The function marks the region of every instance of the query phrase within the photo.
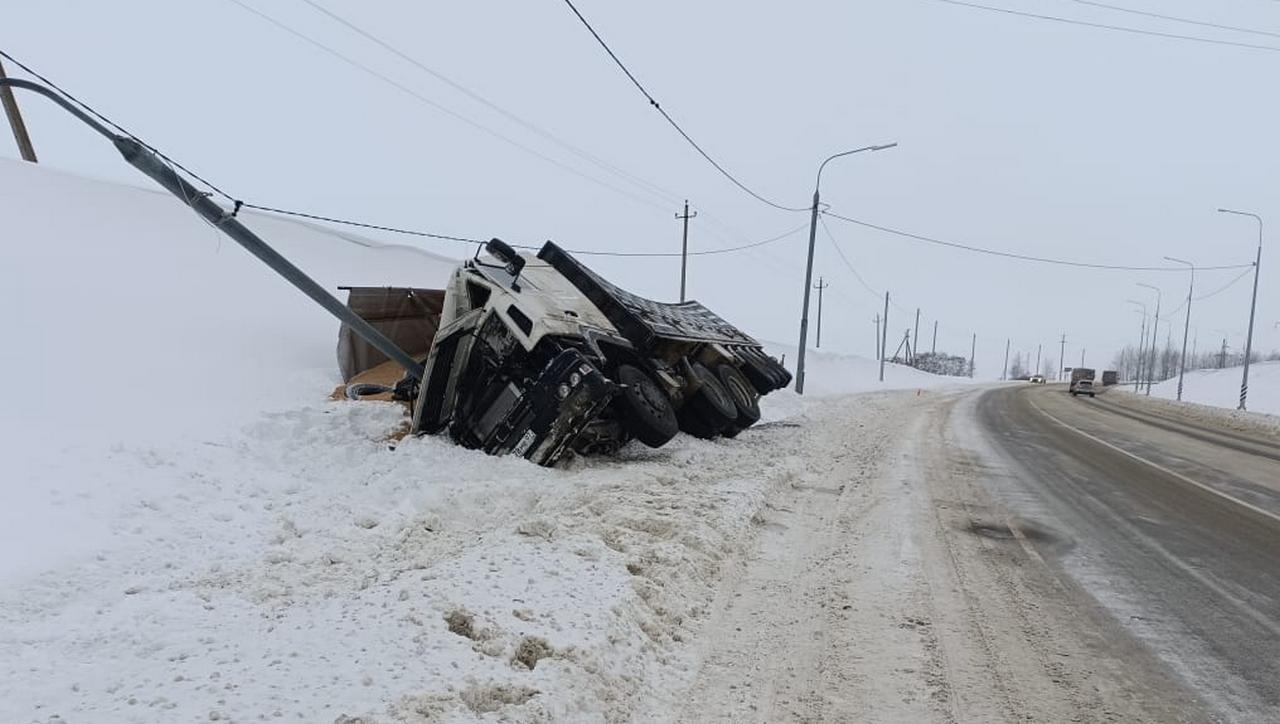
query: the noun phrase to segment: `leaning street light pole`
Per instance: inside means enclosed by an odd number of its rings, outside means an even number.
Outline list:
[[[1150,396],[1152,383],[1154,375],[1156,356],[1156,343],[1159,318],[1161,306],[1162,292],[1158,287],[1143,283],[1137,283],[1137,285],[1154,290],[1157,294],[1157,302],[1151,330],[1150,341],[1150,362],[1147,368],[1146,396]]]
[[[1184,335],[1179,367],[1179,375],[1177,389],[1177,400],[1181,401],[1182,397],[1187,345],[1189,333],[1189,321],[1193,297],[1195,266],[1191,262],[1176,258],[1165,256],[1163,259],[1174,262],[1184,264],[1190,267],[1191,274],[1186,305],[1186,320],[1184,324]]]
[[[1252,340],[1256,308],[1263,236],[1263,220],[1259,215],[1248,212],[1219,208],[1218,212],[1251,217],[1258,221],[1258,241],[1257,256],[1254,265],[1255,275],[1247,335],[1246,340],[1244,362],[1238,409],[1246,410],[1246,404]]]
[[[809,307],[816,236],[816,226],[820,205],[820,184],[822,172],[827,164],[834,159],[866,151],[877,151],[889,149],[899,145],[895,142],[888,144],[868,146],[835,154],[825,159],[819,167],[816,178],[811,211],[811,220],[800,326],[799,345],[795,381],[795,389],[798,394],[803,394],[805,375],[805,354],[807,339],[808,313]]]

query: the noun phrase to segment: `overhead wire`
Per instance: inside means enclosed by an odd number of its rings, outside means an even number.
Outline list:
[[[599,167],[624,179],[668,202],[679,203],[683,196],[619,167],[523,118],[486,97],[432,68],[363,27],[314,0],[300,0],[304,3],[332,20],[459,92],[521,126]],[[735,237],[742,238],[742,234],[704,208],[698,209],[714,225],[706,230],[723,240],[733,243],[730,239],[713,226],[717,225]]]
[[[152,151],[167,164],[175,174],[179,170],[235,204],[237,213],[240,209],[249,209],[271,214],[417,237],[481,245],[487,243],[484,239],[432,232],[287,209],[244,201],[192,171],[186,166],[160,151],[110,118],[99,112],[26,64],[0,49],[0,55],[59,93],[107,125]],[[688,251],[689,256],[717,255],[747,250],[779,242],[794,235],[808,225],[803,224],[764,239],[729,247]],[[582,255],[616,257],[680,257],[682,252],[636,252],[582,249],[567,249],[572,253]],[[535,250],[541,247],[515,244],[516,249]],[[191,206],[192,199],[185,198],[184,202]]]
[[[721,174],[741,190],[757,200],[779,210],[794,212],[808,211],[808,207],[792,207],[777,203],[761,195],[743,183],[716,160],[682,128],[626,66],[574,4],[571,0],[563,0],[568,7],[618,67],[658,113],[680,134],[689,145]]]
[[[1163,20],[1173,22],[1236,32],[1257,35],[1280,38],[1280,33],[1238,26],[1215,23],[1131,8],[1090,0],[1067,0],[1082,5],[1091,6],[1112,11]]]
[[[189,176],[199,181],[215,192],[228,200],[235,200],[220,188],[207,180],[118,124],[31,67],[1,49],[0,55],[30,75],[54,90],[95,118],[123,135],[140,144],[174,167],[180,169]]]
[[[1130,271],[1152,271],[1167,272],[1186,271],[1182,267],[1105,264],[1047,257],[997,250],[930,237],[848,217],[828,210],[822,211],[822,215],[827,216],[860,226],[925,243],[988,255],[1040,263],[1090,269]],[[1203,266],[1196,269],[1207,271],[1239,269],[1252,266],[1252,262],[1245,264]]]
[[[422,103],[481,132],[542,160],[566,172],[625,196],[641,204],[667,211],[665,207],[574,168],[442,105],[413,89],[296,29],[240,0],[226,0],[283,31],[391,86]]]
[[[425,64],[416,58],[314,0],[300,0],[305,4],[346,28],[459,92],[511,121],[544,138],[604,170],[626,180],[647,191],[663,198],[667,201],[678,202],[681,196],[613,164],[565,140],[536,124],[523,118],[486,97]]]
[[[1280,52],[1280,47],[1196,36],[1178,34],[1088,21],[1030,12],[960,0],[932,0],[936,2],[961,7],[1014,16],[1041,20],[1124,33],[1157,37],[1167,39],[1235,47],[1272,52]]]

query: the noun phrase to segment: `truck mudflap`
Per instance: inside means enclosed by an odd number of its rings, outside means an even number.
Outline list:
[[[552,242],[546,242],[537,255],[567,279],[599,309],[621,334],[638,349],[651,349],[660,339],[720,345],[732,351],[742,362],[742,371],[761,394],[786,387],[793,377],[780,363],[765,353],[760,343],[698,302],[691,301],[672,304],[653,301],[627,291],[607,281],[578,261],[569,253]]]
[[[604,411],[619,388],[609,380],[577,350],[568,349],[558,353],[523,393],[512,384],[498,397],[476,425],[476,431],[485,433],[480,447],[487,453],[496,455],[511,454],[518,455],[542,466],[552,466],[572,450],[572,443],[581,431]]]

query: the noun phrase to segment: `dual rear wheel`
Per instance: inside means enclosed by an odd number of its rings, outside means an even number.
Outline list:
[[[623,385],[622,412],[627,428],[636,439],[651,447],[658,447],[666,443],[680,430],[700,438],[709,439],[721,435],[731,438],[760,419],[758,394],[749,380],[734,365],[722,364],[713,372],[699,362],[691,364],[695,389],[678,412],[660,386],[645,372],[636,366],[624,364],[618,367],[616,378]]]

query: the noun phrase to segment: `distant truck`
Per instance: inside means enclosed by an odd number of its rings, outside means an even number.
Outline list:
[[[1085,368],[1072,368],[1069,389],[1070,395],[1075,396],[1081,394],[1086,394],[1092,397],[1095,395],[1093,384],[1096,373],[1095,369]]]
[[[1116,385],[1118,382],[1118,372],[1114,370],[1107,370],[1102,373],[1102,385],[1105,387]]]

